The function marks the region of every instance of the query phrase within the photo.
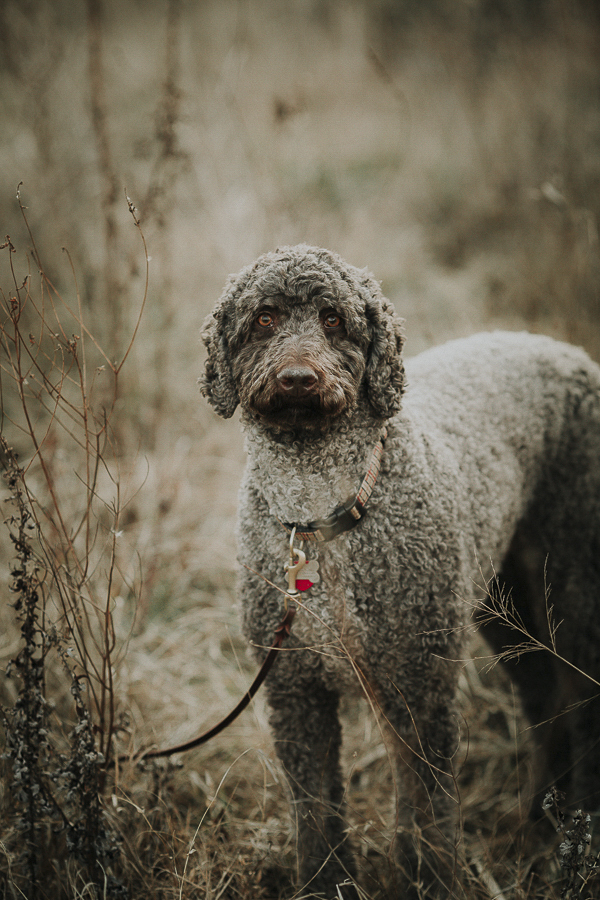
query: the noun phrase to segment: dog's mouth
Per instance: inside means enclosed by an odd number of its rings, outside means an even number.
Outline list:
[[[298,397],[277,395],[267,403],[258,402],[251,405],[250,410],[260,421],[286,430],[303,429],[320,429],[326,421],[340,414],[343,409],[339,409],[334,413],[332,409],[326,409],[319,395],[311,395]]]

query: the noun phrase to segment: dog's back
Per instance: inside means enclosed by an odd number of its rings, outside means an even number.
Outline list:
[[[462,521],[466,540],[478,565],[489,571],[489,565],[500,566],[519,520],[534,519],[548,546],[556,542],[551,531],[572,535],[582,523],[588,544],[596,520],[596,534],[600,537],[599,499],[600,495],[600,368],[580,349],[545,337],[523,333],[495,332],[450,342],[406,362],[407,388],[400,417],[408,416],[439,450],[441,456],[448,452],[460,471],[453,490],[460,496],[459,508],[470,512]],[[572,548],[572,540],[562,542]]]

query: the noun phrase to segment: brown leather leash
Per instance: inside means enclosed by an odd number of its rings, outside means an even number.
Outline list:
[[[389,430],[384,425],[379,439],[372,451],[367,471],[356,496],[352,495],[345,503],[337,507],[327,519],[312,522],[305,526],[291,523],[281,523],[290,536],[290,561],[285,568],[288,574],[288,585],[285,616],[275,630],[274,640],[258,673],[247,692],[233,710],[215,726],[194,739],[170,748],[119,755],[118,762],[139,761],[166,757],[192,749],[205,743],[225,729],[248,705],[259,689],[273,665],[284,640],[289,636],[297,607],[288,600],[308,587],[299,587],[298,575],[303,573],[307,576],[306,584],[309,588],[318,578],[315,559],[309,563],[304,552],[294,547],[294,540],[326,542],[355,527],[366,514],[366,507],[379,473],[383,451]]]
[[[177,753],[185,752],[203,744],[218,734],[234,721],[237,717],[248,705],[259,689],[276,660],[279,651],[285,639],[289,636],[296,609],[295,604],[289,604],[284,617],[275,630],[273,642],[257,675],[246,693],[237,705],[227,716],[214,726],[199,736],[187,742],[165,749],[146,751],[130,755],[126,754],[118,756],[118,762],[138,762],[143,760],[167,757]]]

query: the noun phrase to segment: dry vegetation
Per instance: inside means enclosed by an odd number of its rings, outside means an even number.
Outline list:
[[[190,738],[228,711],[253,677],[235,612],[235,506],[244,453],[236,422],[219,423],[198,399],[194,381],[202,365],[197,334],[228,273],[275,245],[307,240],[372,269],[407,322],[409,353],[444,339],[499,324],[564,335],[600,356],[600,279],[597,224],[600,207],[600,19],[592,0],[580,2],[355,0],[153,2],[4,0],[0,7],[2,66],[0,177],[5,243],[0,253],[3,504],[1,638],[4,751],[1,774],[0,893],[5,898],[231,898],[292,897],[293,848],[284,781],[273,753],[261,697],[223,736],[174,763],[114,764],[118,752]],[[535,762],[516,700],[498,668],[475,661],[463,668],[462,875],[468,899],[594,897],[591,867],[572,866],[550,831],[525,826],[528,770]],[[375,721],[366,707],[347,709],[348,798],[366,898],[386,897],[390,773]],[[562,842],[577,838],[587,823],[565,820]]]

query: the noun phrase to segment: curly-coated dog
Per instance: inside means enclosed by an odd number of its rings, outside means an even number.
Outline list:
[[[376,710],[393,757],[397,794],[394,848],[402,897],[436,897],[451,894],[457,808],[453,766],[459,736],[454,697],[467,639],[466,623],[475,606],[495,651],[518,647],[524,637],[484,609],[499,608],[499,585],[534,640],[549,643],[549,621],[557,621],[556,650],[572,667],[548,651],[521,653],[512,668],[527,713],[540,739],[539,788],[560,782],[571,801],[589,808],[600,806],[600,712],[595,686],[581,673],[600,678],[600,369],[580,350],[543,336],[495,332],[450,342],[403,365],[403,327],[373,277],[326,250],[301,245],[266,254],[230,279],[202,334],[209,353],[201,389],[218,413],[229,418],[239,403],[247,437],[248,463],[241,491],[239,537],[243,629],[262,660],[282,614],[282,594],[272,585],[300,590],[301,603],[290,638],[266,682],[276,749],[289,779],[297,828],[299,877],[310,893],[328,898],[353,895],[355,867],[345,824],[338,707],[341,692],[367,695]],[[284,571],[294,525],[292,573]],[[583,698],[589,702],[556,719],[556,714]]]

